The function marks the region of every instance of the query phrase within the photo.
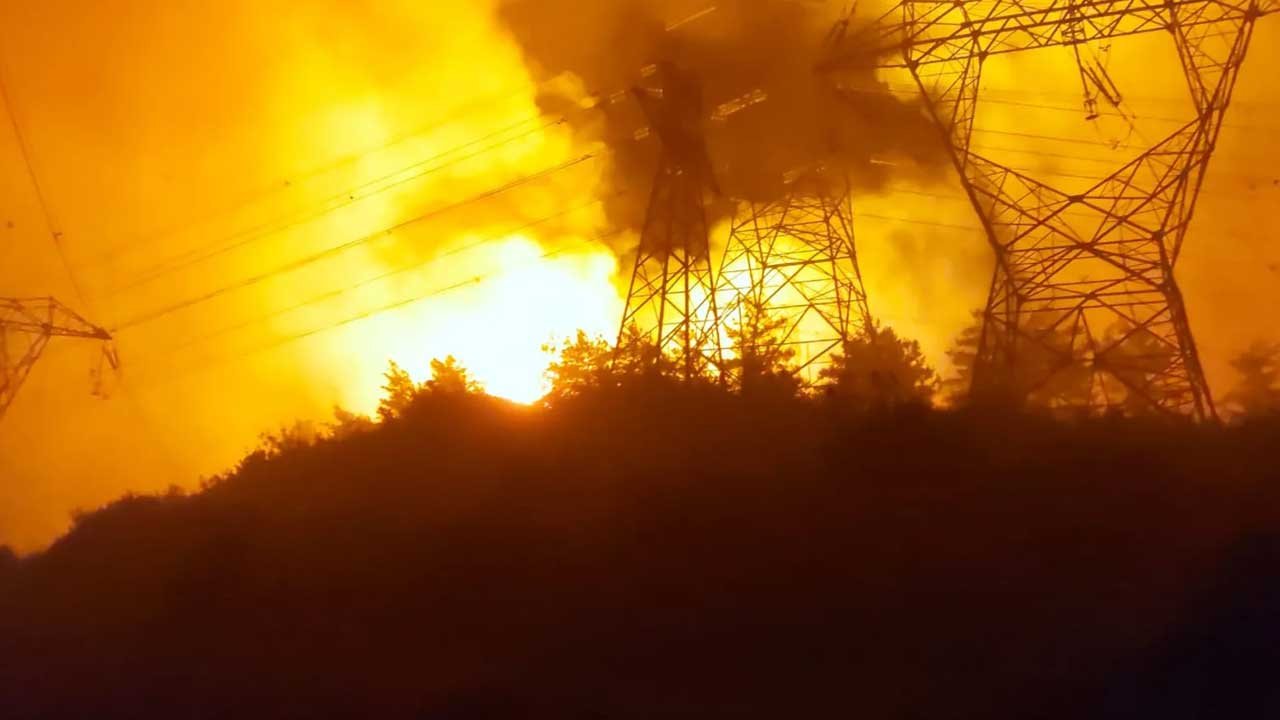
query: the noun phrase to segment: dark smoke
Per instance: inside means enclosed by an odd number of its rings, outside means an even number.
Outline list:
[[[779,0],[606,0],[527,0],[504,5],[500,13],[541,82],[566,72],[579,76],[590,93],[608,95],[644,82],[644,68],[671,61],[701,80],[706,105],[708,142],[719,185],[729,197],[762,201],[778,198],[787,175],[820,161],[842,165],[858,189],[876,191],[886,185],[891,168],[872,159],[893,157],[927,174],[942,166],[941,144],[918,104],[875,92],[837,98],[828,81],[815,72],[834,20],[815,3]],[[631,224],[639,217],[658,151],[653,139],[636,143],[634,134],[645,123],[629,94],[621,101],[607,102],[596,112],[569,112],[575,131],[587,139],[604,139],[616,153],[611,182],[630,191],[614,210],[614,222]],[[570,110],[564,96],[548,93],[539,100],[549,113]],[[717,109],[736,102],[747,107],[725,118],[714,119]],[[853,81],[860,87],[879,87],[870,71]]]

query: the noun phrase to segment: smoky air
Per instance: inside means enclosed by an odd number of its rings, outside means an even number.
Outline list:
[[[615,187],[644,187],[651,180],[658,151],[651,142],[636,142],[636,133],[646,122],[625,90],[646,83],[656,63],[672,63],[701,85],[703,126],[716,179],[727,199],[771,201],[787,192],[787,181],[814,164],[835,165],[847,173],[857,189],[872,191],[883,187],[894,173],[922,178],[937,174],[945,160],[945,150],[919,101],[887,92],[835,93],[831,81],[815,71],[829,45],[835,18],[822,4],[759,0],[733,0],[716,3],[659,0],[585,4],[567,0],[510,3],[500,8],[500,16],[519,43],[535,75],[544,83],[566,73],[579,80],[597,112],[581,112],[581,98],[568,96],[557,87],[540,93],[539,102],[548,112],[565,114],[581,137],[604,143],[615,155],[610,177]],[[614,206],[617,219],[634,225],[643,206],[643,191]],[[882,88],[869,66],[841,80],[862,88]],[[732,212],[727,202],[717,209],[722,213]]]

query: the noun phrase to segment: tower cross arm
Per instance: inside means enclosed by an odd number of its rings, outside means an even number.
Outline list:
[[[823,62],[820,69],[830,72],[865,67],[908,68],[1038,48],[1075,45],[1086,42],[1168,30],[1176,24],[1184,27],[1255,17],[1280,11],[1280,0],[1033,0],[1024,3],[1013,0],[963,0],[944,2],[936,0],[905,0],[872,25],[848,35]]]
[[[88,321],[53,298],[0,298],[0,331],[55,337],[66,337],[110,341],[112,337],[110,332]]]

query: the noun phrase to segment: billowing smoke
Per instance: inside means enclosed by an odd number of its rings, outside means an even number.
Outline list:
[[[636,142],[636,131],[645,124],[630,96],[618,92],[643,81],[645,69],[668,61],[701,79],[709,146],[718,181],[728,197],[768,201],[778,195],[787,177],[818,162],[839,162],[860,189],[879,189],[886,183],[890,164],[872,161],[894,157],[896,167],[913,167],[926,174],[937,168],[943,155],[937,132],[927,121],[918,103],[883,92],[862,93],[852,100],[835,96],[828,81],[814,72],[837,17],[822,4],[780,0],[622,0],[586,3],[575,0],[519,0],[503,5],[500,14],[546,88],[539,101],[547,112],[566,113],[579,136],[606,141],[615,155],[612,181],[619,187],[642,189],[649,183],[658,149],[650,142]],[[588,96],[604,98],[595,111],[582,111],[551,79],[569,74],[580,80]],[[632,191],[615,211],[634,218],[645,193]],[[871,70],[858,85],[877,87]]]

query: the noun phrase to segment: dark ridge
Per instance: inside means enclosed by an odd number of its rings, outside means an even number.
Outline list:
[[[1222,429],[1132,420],[1061,423],[1039,417],[932,411],[857,412],[828,400],[745,398],[709,388],[641,384],[621,390],[595,391],[546,409],[520,408],[477,395],[426,398],[383,425],[252,455],[236,472],[191,495],[130,497],[86,516],[47,552],[19,561],[0,554],[0,716],[7,718],[655,718],[920,718],[1275,717],[1278,634],[1277,422]]]

